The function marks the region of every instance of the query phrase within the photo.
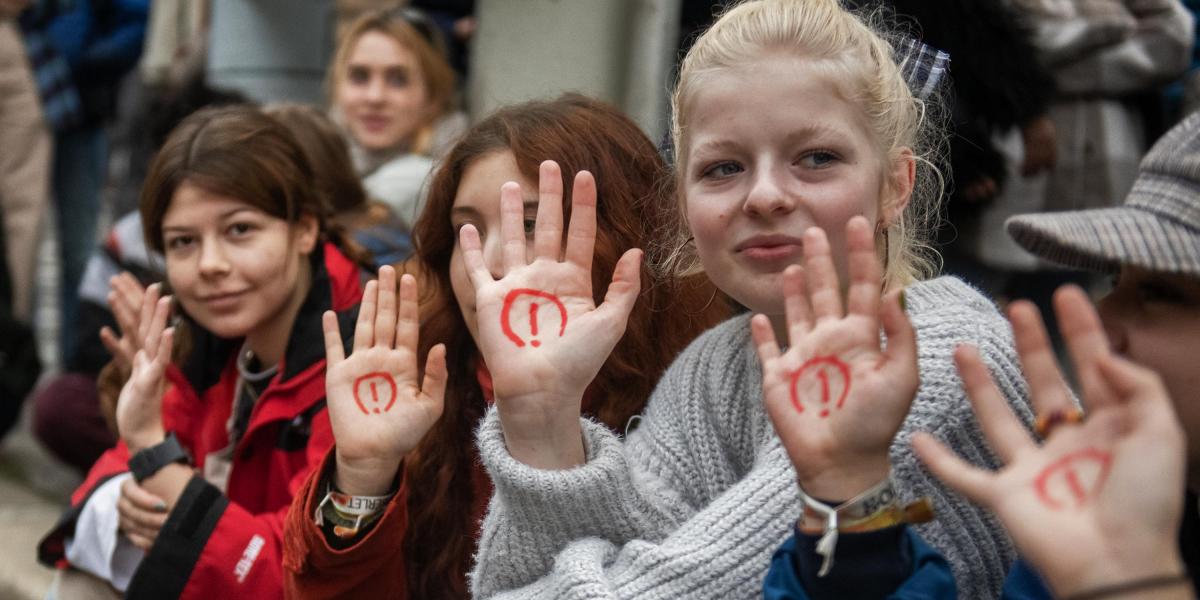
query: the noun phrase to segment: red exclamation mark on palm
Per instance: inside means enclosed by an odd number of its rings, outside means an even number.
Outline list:
[[[804,405],[802,396],[811,400],[811,393],[809,389],[811,378],[805,376],[813,373],[820,383],[820,402],[821,409],[818,415],[822,418],[829,417],[833,409],[840,409],[848,396],[851,383],[850,366],[835,356],[813,358],[807,361],[797,370],[790,374],[790,392],[793,405],[798,412],[804,413]],[[840,380],[841,389],[837,398],[833,399],[833,393]],[[834,382],[831,386],[829,371],[834,369]]]
[[[535,302],[530,304],[529,316],[530,320],[530,325],[531,341],[529,342],[531,346],[536,347],[540,346],[540,340],[535,339],[538,334],[538,323],[537,318],[538,308],[538,304]]]
[[[821,397],[822,409],[819,415],[823,418],[828,417],[830,413],[828,405],[830,402],[830,390],[827,370],[820,370],[817,374],[821,384]]]
[[[376,382],[372,381],[370,384],[371,392],[374,405],[373,410],[374,414],[380,414],[380,410],[378,407],[379,399],[376,387]]]

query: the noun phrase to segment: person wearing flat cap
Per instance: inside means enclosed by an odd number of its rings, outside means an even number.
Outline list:
[[[971,500],[992,510],[1007,528],[1022,556],[1009,572],[1000,598],[1024,600],[1130,598],[1162,600],[1196,598],[1200,557],[1200,265],[1200,111],[1185,119],[1161,138],[1140,163],[1137,180],[1120,207],[1015,216],[1006,221],[1007,231],[1020,246],[1053,264],[1114,275],[1113,289],[1094,308],[1081,288],[1067,285],[1056,292],[1053,305],[1072,360],[1082,407],[1065,385],[1041,318],[1029,302],[1013,302],[1008,312],[1038,419],[1032,436],[1010,412],[977,351],[963,347],[955,354],[958,370],[985,434],[1004,467],[994,473],[972,466],[926,435],[914,435],[913,446],[930,471]],[[814,546],[789,540],[775,556],[763,590],[768,600],[826,598],[833,589],[846,598],[872,578],[863,575],[907,569],[909,576],[888,598],[951,598],[955,589],[944,561],[906,525],[896,526],[903,532],[842,533],[833,567],[820,580],[799,570],[798,548]]]

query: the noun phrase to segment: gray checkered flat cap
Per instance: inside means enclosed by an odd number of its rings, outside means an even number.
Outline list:
[[[1026,250],[1047,260],[1077,269],[1114,273],[1123,265],[1136,266],[1150,271],[1200,276],[1200,111],[1188,117],[1162,137],[1141,162],[1134,186],[1121,207],[1050,213],[1018,215],[1007,220],[1006,229],[1010,236]]]

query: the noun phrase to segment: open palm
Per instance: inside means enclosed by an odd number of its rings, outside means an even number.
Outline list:
[[[170,296],[159,298],[156,285],[143,295],[141,314],[145,315],[137,325],[138,348],[132,358],[131,375],[122,388],[118,398],[115,416],[120,436],[132,452],[151,446],[163,440],[165,432],[162,420],[162,400],[166,387],[166,369],[169,363],[173,345],[174,330],[166,326],[170,311]]]
[[[956,354],[957,366],[984,432],[1006,467],[996,472],[982,470],[958,458],[929,436],[922,434],[913,439],[917,452],[939,478],[1000,517],[1024,556],[1035,565],[1058,595],[1148,576],[1161,575],[1172,567],[1183,493],[1184,441],[1161,382],[1153,372],[1113,356],[1093,308],[1082,291],[1074,287],[1060,290],[1055,297],[1059,318],[1082,384],[1089,415],[1083,423],[1058,426],[1040,446],[1010,411],[975,348],[963,347]],[[1036,408],[1041,415],[1074,410],[1074,404],[1057,368],[1054,352],[1034,307],[1026,302],[1014,303],[1010,312],[1018,349]]]
[[[598,307],[594,302],[591,269],[596,229],[596,184],[590,173],[580,172],[574,181],[570,227],[563,247],[563,191],[559,165],[547,160],[540,168],[539,200],[531,261],[527,253],[520,185],[508,182],[501,190],[501,234],[503,242],[503,268],[501,278],[495,279],[484,262],[479,234],[470,224],[462,228],[460,240],[465,265],[475,292],[479,348],[492,376],[497,403],[501,410],[519,403],[535,409],[531,404],[548,403],[556,410],[564,397],[569,399],[578,418],[578,402],[624,332],[628,317],[639,292],[639,250],[628,250],[618,262],[604,300]]]
[[[322,316],[327,360],[326,390],[329,415],[336,443],[339,476],[371,470],[379,481],[390,482],[404,456],[413,449],[441,415],[446,381],[445,346],[438,345],[428,353],[423,383],[417,367],[418,314],[417,281],[409,274],[402,278],[397,299],[395,269],[383,266],[378,280],[367,283],[355,328],[352,354],[346,358],[335,313],[329,311]],[[350,494],[360,490],[342,489]]]
[[[907,413],[918,384],[914,333],[896,297],[881,301],[881,272],[869,225],[859,216],[846,224],[850,282],[847,293],[847,311],[843,311],[841,290],[825,232],[814,227],[804,234],[804,269],[793,265],[784,272],[783,285],[789,342],[787,350],[781,352],[768,319],[760,314],[752,320],[752,332],[763,369],[763,390],[767,411],[796,469],[805,492],[827,498],[848,498],[882,480],[888,472],[888,450]],[[880,312],[888,342],[886,351],[880,349]]]

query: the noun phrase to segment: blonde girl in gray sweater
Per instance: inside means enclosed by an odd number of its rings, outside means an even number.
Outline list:
[[[511,182],[501,188],[501,227],[485,245],[471,224],[459,232],[463,264],[474,291],[479,347],[492,375],[496,401],[479,430],[480,453],[495,487],[470,583],[480,598],[757,598],[771,553],[790,533],[800,511],[795,471],[763,408],[763,374],[751,340],[750,315],[735,317],[698,338],[665,374],[642,416],[624,438],[579,415],[585,390],[622,334],[637,291],[641,252],[631,249],[616,266],[604,303],[593,304],[591,263],[596,201],[595,182],[586,171],[575,176],[569,223],[564,227],[558,166],[546,161],[537,195]],[[907,312],[884,320],[886,336],[915,335],[919,381],[892,381],[883,369],[855,378],[856,402],[871,403],[870,390],[912,386],[917,395],[891,450],[890,465],[869,465],[861,482],[839,479],[813,494],[832,500],[869,488],[890,471],[899,497],[930,496],[937,517],[917,530],[950,560],[964,598],[995,598],[1014,554],[998,522],[932,478],[915,459],[908,442],[911,431],[928,431],[976,465],[994,465],[954,371],[952,352],[962,342],[977,346],[1004,396],[1027,424],[1031,417],[1008,325],[989,300],[954,278],[937,278],[924,244],[942,187],[927,155],[935,144],[925,104],[912,93],[888,43],[835,0],[757,0],[733,7],[698,40],[684,61],[673,101],[680,209],[689,232],[671,262],[682,270],[703,269],[722,291],[763,318],[776,339],[787,340],[782,273],[812,253],[828,254],[830,269],[805,276],[847,281],[847,225],[883,265],[882,293],[904,291]],[[858,377],[879,354],[878,326],[845,340],[848,369]],[[826,397],[807,407],[813,411],[840,410],[847,381],[825,371]],[[829,285],[819,314],[836,319],[845,289]],[[535,224],[522,227],[531,205],[538,205]],[[871,410],[862,410],[862,427],[872,426]],[[879,311],[878,297],[857,310]]]

